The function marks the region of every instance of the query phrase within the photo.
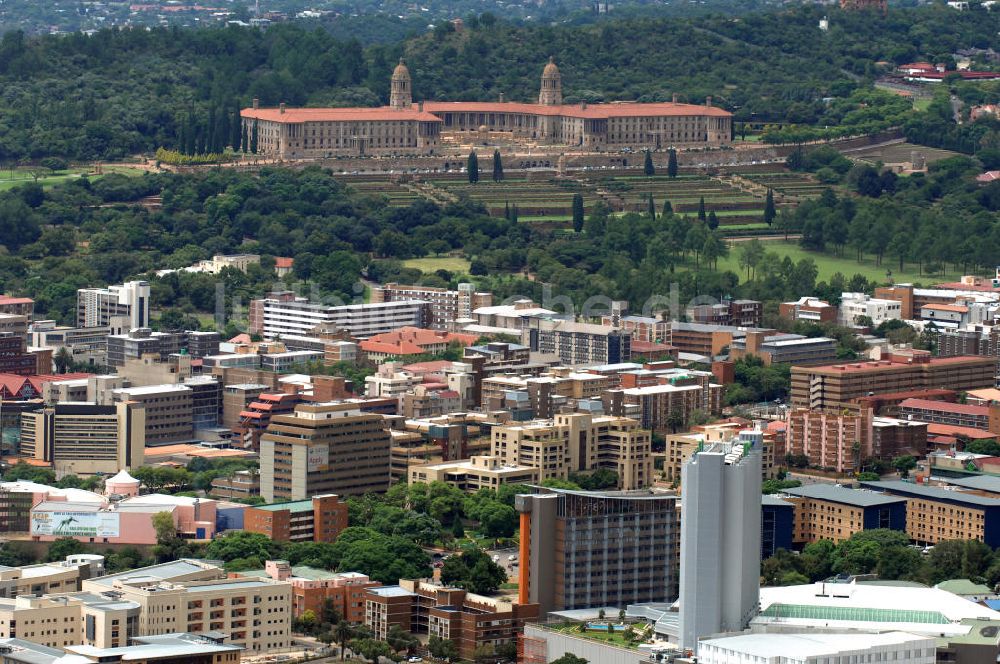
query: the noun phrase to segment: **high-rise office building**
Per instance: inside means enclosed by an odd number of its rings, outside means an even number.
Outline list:
[[[114,285],[103,288],[93,288],[79,289],[77,295],[77,324],[81,327],[111,326],[114,333],[120,334],[131,329],[148,327],[150,320],[149,316],[150,306],[150,284],[145,281],[133,281],[118,285]]]
[[[682,470],[682,512],[681,529],[679,641],[681,648],[695,650],[700,637],[727,631],[740,631],[746,628],[757,609],[759,600],[761,528],[761,462],[762,434],[758,431],[743,431],[733,443],[716,443],[694,454]]]
[[[274,416],[260,441],[261,496],[268,502],[306,500],[321,494],[360,495],[370,492],[383,492],[388,489],[390,478],[390,436],[380,415],[362,412],[356,403],[300,403],[292,414]]]
[[[100,473],[111,475],[123,470],[143,466],[146,425],[145,410],[142,404],[127,401],[107,406],[84,403],[68,403],[21,414],[21,453],[25,457],[50,464],[58,474],[92,475]]]
[[[516,495],[515,508],[520,514],[519,604],[540,604],[540,616],[553,611],[656,602],[671,602],[676,598],[678,585],[679,518],[675,495],[648,490],[623,492],[595,492],[542,489],[540,493]]]

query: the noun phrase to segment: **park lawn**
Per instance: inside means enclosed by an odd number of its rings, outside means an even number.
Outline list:
[[[591,630],[584,632],[580,632],[577,624],[571,624],[557,627],[556,631],[572,636],[599,641],[623,648],[636,649],[635,645],[630,643],[617,631],[610,633],[605,631]]]
[[[408,259],[403,261],[404,267],[414,268],[418,269],[425,273],[432,273],[438,270],[442,269],[453,272],[469,273],[470,262],[465,258],[454,256],[443,256],[441,257],[431,257]]]
[[[861,263],[855,260],[853,251],[845,247],[844,256],[838,257],[832,254],[815,252],[806,250],[793,241],[773,240],[762,240],[767,252],[775,252],[782,257],[789,256],[794,263],[804,258],[811,258],[816,264],[819,271],[817,281],[828,281],[832,275],[839,271],[849,280],[854,274],[861,274],[870,280],[880,283],[888,282],[886,271],[892,269],[892,280],[897,283],[916,282],[927,284],[958,280],[961,275],[954,273],[937,274],[932,276],[918,274],[917,263],[905,263],[903,272],[898,271],[898,261],[885,257],[881,266],[875,266],[875,257],[867,253]],[[732,243],[729,256],[719,259],[718,271],[730,270],[739,275],[742,280],[746,278],[746,271],[739,266],[739,243]]]
[[[94,175],[91,168],[72,168],[40,176],[36,182],[44,188],[48,188],[60,183],[80,177],[88,173],[91,180],[96,180],[103,175]],[[12,174],[10,170],[0,171],[0,191],[5,191],[15,187],[36,181],[29,171],[22,169],[17,169]],[[124,165],[107,166],[103,167],[104,174],[115,173],[133,177],[140,176],[146,171]]]
[[[926,111],[930,105],[932,100],[928,98],[918,98],[913,100],[913,109],[916,111]]]

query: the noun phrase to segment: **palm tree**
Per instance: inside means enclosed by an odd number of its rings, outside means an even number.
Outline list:
[[[345,656],[345,648],[348,641],[353,637],[354,631],[351,625],[346,620],[340,620],[334,628],[334,635],[340,647],[340,656],[342,662]]]

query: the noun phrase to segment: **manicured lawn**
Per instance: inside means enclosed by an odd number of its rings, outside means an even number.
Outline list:
[[[102,176],[92,174],[92,170],[88,168],[73,168],[67,170],[50,173],[46,170],[41,172],[45,174],[37,179],[37,183],[46,188],[70,180],[78,178],[87,173],[92,181]],[[10,170],[0,171],[0,191],[4,191],[9,189],[36,181],[28,170],[18,169],[12,174]],[[129,176],[139,176],[143,174],[143,170],[122,165],[123,166],[106,166],[103,174],[117,173]]]
[[[898,271],[898,262],[886,257],[881,266],[876,266],[874,257],[866,254],[862,263],[857,262],[852,251],[845,248],[845,256],[839,257],[830,254],[807,251],[792,241],[774,240],[776,241],[762,241],[768,252],[775,252],[782,257],[789,256],[794,263],[804,258],[810,258],[816,263],[819,273],[818,280],[827,280],[838,271],[848,278],[859,273],[878,283],[887,283],[886,270],[891,269],[893,282],[918,282],[926,284],[957,280],[961,275],[948,273],[930,276],[919,274],[915,263],[907,263],[903,272]],[[730,255],[719,260],[718,270],[731,270],[745,279],[747,271],[739,269],[739,242],[730,246]]]
[[[914,99],[913,106],[914,110],[919,111],[926,111],[930,104],[932,100],[928,98],[920,98]]]
[[[470,265],[469,261],[461,257],[447,256],[441,257],[408,259],[402,262],[405,267],[415,268],[427,273],[432,273],[439,269],[443,269],[452,272],[460,272],[467,273],[469,269]]]

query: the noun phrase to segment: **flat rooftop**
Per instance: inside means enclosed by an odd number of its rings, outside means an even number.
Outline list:
[[[906,502],[904,497],[889,496],[873,491],[853,489],[831,484],[812,484],[799,487],[789,488],[782,491],[787,495],[843,504],[862,508]]]
[[[887,481],[861,481],[862,486],[877,490],[881,490],[902,495],[963,504],[985,508],[1000,508],[1000,499],[988,498],[970,493],[929,486],[896,480]]]

